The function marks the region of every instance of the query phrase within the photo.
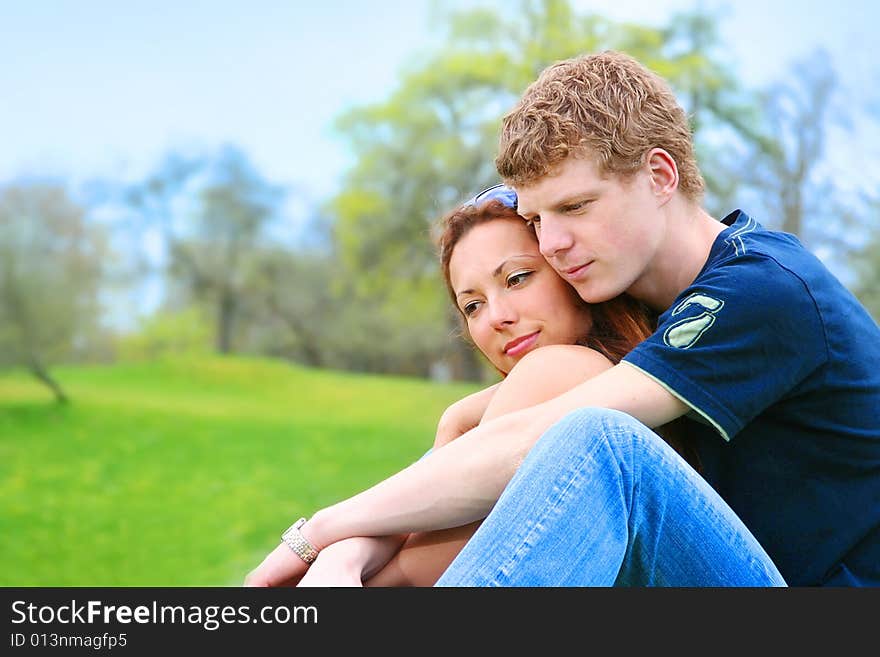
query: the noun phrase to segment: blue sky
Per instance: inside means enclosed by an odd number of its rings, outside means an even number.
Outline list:
[[[332,134],[331,121],[348,107],[387,98],[404,67],[439,38],[430,26],[436,9],[489,4],[514,9],[517,0],[371,0],[285,0],[0,0],[0,184],[21,177],[54,177],[75,184],[95,178],[136,180],[147,173],[168,149],[233,142],[243,148],[263,174],[274,182],[298,188],[284,214],[292,235],[313,204],[334,192],[349,161],[344,144]],[[827,49],[841,78],[844,102],[857,106],[873,104],[880,116],[880,57],[872,33],[880,22],[880,4],[870,0],[839,0],[833,3],[810,0],[702,0],[702,7],[723,10],[720,27],[732,64],[744,82],[754,87],[781,77],[792,60],[821,46]],[[850,133],[834,135],[829,146],[837,181],[880,181],[880,130],[875,120],[858,122]],[[694,0],[571,0],[582,11],[648,24],[666,24],[673,13],[696,6]],[[115,298],[108,303],[110,322],[124,328],[160,303],[161,284],[149,279],[129,299]],[[147,238],[142,248],[159,254],[161,242]]]
[[[344,145],[333,136],[329,123],[347,107],[387,97],[406,61],[430,46],[432,4],[462,6],[476,3],[421,0],[327,0],[320,2],[250,0],[198,1],[0,0],[0,145],[0,183],[24,175],[52,175],[77,181],[95,176],[139,177],[170,147],[228,142],[240,144],[269,179],[304,187],[317,199],[333,191],[348,161]],[[830,52],[851,102],[880,104],[876,90],[880,61],[871,33],[880,22],[880,4],[870,0],[812,1],[740,0],[733,2],[703,2],[703,6],[726,8],[721,29],[733,62],[744,80],[755,86],[782,75],[791,59],[821,45]],[[692,7],[695,3],[673,0],[576,2],[575,6],[611,17],[649,23],[665,22],[673,11]],[[876,129],[872,139],[856,140],[869,167],[880,153]]]

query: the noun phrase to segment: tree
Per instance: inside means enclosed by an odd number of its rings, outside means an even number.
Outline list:
[[[819,256],[840,279],[851,288],[874,315],[878,316],[877,286],[880,263],[876,256],[878,209],[876,179],[871,170],[858,167],[859,158],[853,156],[861,145],[852,144],[845,152],[845,166],[832,162],[833,149],[829,148],[836,137],[838,157],[847,138],[854,138],[853,121],[869,108],[845,99],[828,54],[819,50],[793,63],[784,79],[768,87],[761,95],[761,104],[768,137],[754,141],[746,154],[732,158],[731,175],[743,181],[751,213],[769,227],[794,234]]]
[[[579,16],[565,0],[523,1],[520,11],[504,12],[482,9],[451,13],[443,23],[449,32],[445,44],[406,71],[397,90],[384,102],[351,110],[339,118],[336,127],[354,151],[355,163],[346,176],[342,192],[329,203],[341,262],[361,282],[356,291],[362,297],[375,299],[378,307],[432,308],[422,323],[412,322],[412,332],[432,335],[442,345],[450,333],[458,331],[458,317],[444,297],[431,236],[433,223],[438,215],[498,179],[493,164],[500,118],[541,70],[554,61],[583,53],[609,48],[625,50],[665,76],[691,100],[698,135],[725,125],[740,138],[749,136],[749,122],[741,119],[742,102],[726,100],[738,92],[737,82],[707,46],[714,34],[711,19],[700,14],[689,23],[676,16],[673,28],[658,28],[616,23],[594,15]],[[460,343],[446,358],[457,363],[456,376],[477,379],[483,371],[469,346]],[[724,180],[724,176],[707,176],[710,182]]]
[[[706,185],[705,205],[713,216],[723,216],[733,208],[744,185],[735,165],[737,152],[767,151],[773,148],[772,134],[767,127],[759,97],[755,93],[745,90],[724,63],[727,51],[717,31],[720,15],[695,11],[675,14],[663,30],[665,46],[658,60],[655,47],[642,54],[649,66],[671,81],[684,107],[689,113],[695,138],[695,150]]]
[[[795,234],[809,241],[807,233],[821,226],[838,227],[838,222],[828,219],[843,214],[833,182],[830,177],[822,177],[829,118],[837,79],[825,53],[817,52],[808,58],[795,63],[785,80],[773,85],[761,95],[769,136],[759,143],[737,175],[756,190],[768,216],[776,222],[776,228]],[[830,238],[834,233],[820,230],[814,237]],[[813,218],[808,227],[806,217]]]
[[[875,196],[866,198],[864,215],[867,219],[864,224],[867,228],[866,235],[861,247],[853,250],[853,263],[857,278],[854,289],[856,295],[869,311],[876,321],[880,322],[880,193],[875,192]]]
[[[128,197],[131,204],[140,214],[144,226],[158,229],[162,234],[166,252],[168,283],[172,289],[168,297],[181,306],[194,301],[210,309],[214,317],[216,351],[228,354],[232,349],[237,326],[250,305],[253,280],[264,246],[267,228],[272,223],[284,190],[264,180],[239,149],[226,145],[214,157],[169,155],[154,174],[130,190]]]
[[[0,189],[0,364],[24,366],[51,390],[58,402],[65,402],[68,398],[60,383],[50,374],[50,366],[75,356],[97,332],[99,309],[98,297],[103,263],[107,256],[106,240],[101,230],[86,221],[85,210],[72,200],[65,189],[58,184],[37,182],[14,184]]]

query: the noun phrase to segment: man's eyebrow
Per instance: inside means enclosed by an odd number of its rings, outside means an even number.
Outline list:
[[[555,203],[554,208],[557,209],[561,209],[570,205],[578,203],[588,198],[594,197],[598,194],[594,191],[589,191],[589,190],[572,194]]]
[[[592,189],[588,189],[570,194],[560,199],[553,202],[549,207],[553,210],[558,211],[566,207],[590,198],[596,198],[599,194],[598,190]],[[523,209],[523,205],[519,205],[518,212],[523,218],[528,219],[530,215],[540,214],[527,208]]]

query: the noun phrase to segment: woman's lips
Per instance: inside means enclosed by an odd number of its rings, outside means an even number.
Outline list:
[[[540,331],[536,331],[532,333],[524,336],[522,336],[508,342],[504,347],[504,353],[508,356],[516,357],[524,353],[533,347],[537,341]]]

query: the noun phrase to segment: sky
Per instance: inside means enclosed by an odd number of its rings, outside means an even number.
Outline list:
[[[347,108],[387,98],[405,65],[433,44],[432,7],[484,5],[488,2],[418,0],[231,1],[167,0],[0,0],[0,183],[27,176],[49,176],[75,181],[104,176],[136,179],[146,173],[168,149],[216,145],[227,141],[240,145],[269,180],[298,186],[315,200],[332,194],[350,160],[344,144],[332,131],[332,120]],[[880,104],[877,92],[880,64],[872,32],[880,22],[880,4],[871,0],[807,1],[741,0],[730,2],[704,0],[700,6],[721,10],[722,41],[729,46],[730,60],[745,83],[758,86],[782,75],[791,60],[821,46],[830,53],[852,102]],[[673,12],[693,8],[696,3],[675,0],[573,0],[574,6],[613,18],[651,24],[665,23]],[[880,149],[864,154],[865,163],[873,163]],[[518,5],[512,0],[503,4],[507,11]]]

